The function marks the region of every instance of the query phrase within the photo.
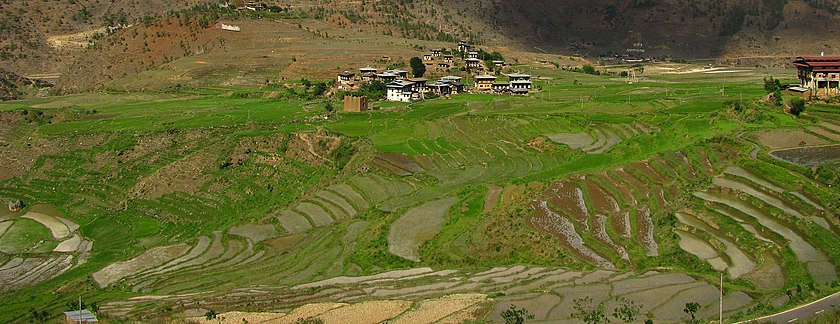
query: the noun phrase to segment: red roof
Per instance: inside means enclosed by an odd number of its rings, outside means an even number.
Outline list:
[[[801,59],[807,61],[821,61],[823,62],[828,61],[840,61],[840,56],[802,56],[797,58],[797,60]]]

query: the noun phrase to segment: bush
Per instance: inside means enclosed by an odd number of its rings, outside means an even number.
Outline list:
[[[794,98],[790,100],[790,113],[796,116],[799,116],[805,109],[805,100],[801,98],[797,97]]]
[[[583,71],[584,73],[593,75],[597,74],[597,70],[591,65],[589,64],[587,64],[583,66]]]
[[[781,90],[782,88],[781,82],[778,79],[774,79],[772,76],[768,78],[764,78],[764,88],[767,94],[768,93],[774,93]]]

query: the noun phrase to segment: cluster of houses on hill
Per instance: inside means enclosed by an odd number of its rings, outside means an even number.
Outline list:
[[[337,87],[342,90],[355,90],[363,83],[379,80],[386,84],[386,101],[408,102],[423,99],[429,94],[437,96],[445,96],[467,92],[479,92],[505,94],[528,94],[532,88],[531,75],[518,73],[507,74],[509,82],[497,82],[498,77],[493,75],[485,74],[474,76],[474,82],[469,87],[461,76],[444,76],[432,82],[427,78],[413,78],[408,76],[408,71],[402,70],[385,70],[380,73],[377,69],[370,67],[359,68],[359,74],[347,71],[338,74],[336,82]]]
[[[479,92],[521,94],[528,94],[532,88],[531,75],[518,73],[508,74],[509,82],[497,82],[497,77],[486,73],[491,70],[505,66],[504,61],[492,61],[493,67],[485,67],[483,61],[478,57],[479,53],[471,50],[473,46],[463,41],[458,43],[457,51],[461,54],[457,57],[462,60],[468,71],[476,71],[482,74],[474,76],[474,83],[470,87],[461,76],[447,75],[432,82],[427,78],[415,78],[409,77],[409,72],[404,70],[392,69],[381,71],[372,67],[363,67],[358,70],[358,74],[350,71],[344,71],[337,75],[336,86],[341,90],[351,90],[358,89],[365,82],[380,81],[386,84],[386,101],[406,102],[423,99],[429,94],[437,96],[445,96],[467,92]],[[423,61],[428,70],[439,72],[449,72],[456,63],[456,56],[442,49],[432,49],[431,52],[423,55]]]

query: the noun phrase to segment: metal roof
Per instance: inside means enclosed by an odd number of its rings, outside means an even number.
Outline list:
[[[484,74],[486,75],[481,75],[475,76],[475,79],[494,79],[495,81],[496,77],[495,76]]]
[[[399,80],[388,84],[387,87],[398,87],[400,88],[413,85],[413,83],[411,82],[400,80]]]
[[[67,319],[73,322],[98,322],[96,316],[88,310],[86,309],[79,311],[68,311],[64,313]]]
[[[508,77],[515,78],[530,78],[531,76],[531,75],[519,73],[511,73],[513,74],[508,74]]]

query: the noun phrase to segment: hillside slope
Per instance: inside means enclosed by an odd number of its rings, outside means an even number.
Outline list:
[[[809,0],[783,0],[765,1],[743,0],[713,1],[679,0],[635,0],[631,1],[583,0],[561,1],[537,0],[533,1],[470,1],[464,2],[448,1],[448,5],[467,11],[526,47],[553,52],[576,52],[586,55],[595,55],[624,52],[635,43],[643,43],[647,54],[699,58],[745,56],[807,52],[814,53],[836,51],[840,43],[836,34],[840,27],[839,4],[835,1]]]

